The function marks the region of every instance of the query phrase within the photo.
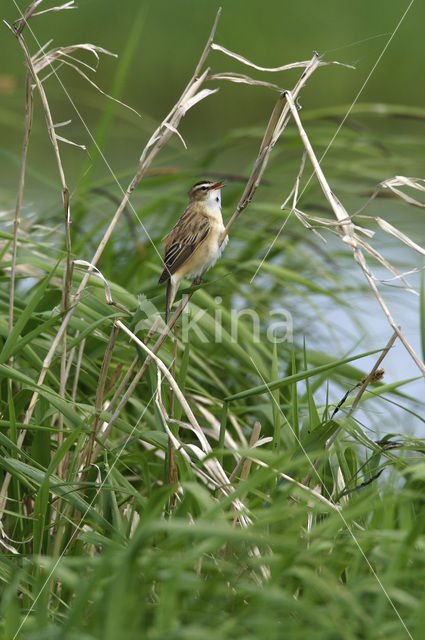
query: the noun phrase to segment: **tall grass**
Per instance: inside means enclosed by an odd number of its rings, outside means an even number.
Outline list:
[[[225,188],[225,215],[234,210],[232,240],[224,256],[199,287],[188,284],[173,322],[180,327],[173,336],[163,324],[164,292],[155,284],[162,267],[156,249],[185,203],[185,193],[193,178],[187,171],[156,172],[151,163],[179,123],[190,97],[200,90],[203,66],[214,38],[216,23],[193,77],[173,111],[148,144],[110,225],[100,214],[115,205],[111,185],[87,179],[70,201],[64,173],[59,188],[64,194],[65,223],[59,233],[20,223],[32,104],[28,89],[26,132],[14,232],[2,231],[0,239],[4,272],[0,288],[1,479],[2,483],[1,634],[7,640],[179,638],[386,638],[420,637],[424,621],[424,442],[397,425],[400,416],[424,423],[423,405],[409,396],[408,379],[387,381],[380,370],[400,331],[389,329],[372,349],[336,338],[331,309],[344,310],[354,323],[358,322],[347,298],[347,284],[337,272],[352,259],[348,251],[325,251],[311,229],[351,235],[352,219],[323,217],[318,183],[308,183],[299,167],[306,134],[302,127],[286,129],[292,101],[280,93],[265,136],[263,131],[227,132],[215,149],[205,150],[200,165],[203,174],[215,172],[214,160],[240,137],[253,139],[258,155],[241,161],[241,168]],[[285,132],[296,150],[287,159],[295,181],[293,198],[292,215],[282,230],[283,215],[273,187],[256,193],[269,159],[266,180],[290,193],[292,184],[281,185],[282,158],[277,139]],[[132,207],[153,241],[141,244],[138,227],[121,217],[143,177],[145,188],[143,204]],[[321,118],[329,113],[310,114],[309,138],[320,140],[326,127]],[[370,173],[363,176],[357,160],[347,167],[355,185],[371,186]],[[308,215],[296,207],[303,184],[311,204]],[[335,164],[328,172],[340,186],[348,179]],[[363,167],[376,150],[373,141],[362,146]],[[368,287],[352,280],[353,292],[367,299]],[[25,21],[11,29],[22,46]],[[352,132],[346,131],[337,144],[348,144]],[[313,313],[318,334],[309,331]],[[339,200],[328,197],[340,215]],[[70,226],[74,209],[79,225]]]

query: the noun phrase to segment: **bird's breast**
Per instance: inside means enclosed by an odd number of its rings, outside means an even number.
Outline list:
[[[210,216],[210,232],[204,242],[196,249],[188,266],[188,270],[185,274],[186,276],[197,277],[203,274],[214,265],[220,256],[228,241],[227,236],[220,247],[220,240],[224,227],[222,219],[221,212],[217,216]]]

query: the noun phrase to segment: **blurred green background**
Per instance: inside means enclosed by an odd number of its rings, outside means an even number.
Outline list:
[[[124,189],[134,174],[141,151],[154,130],[175,103],[194,70],[221,3],[223,10],[214,41],[263,66],[276,66],[307,59],[317,50],[325,60],[336,60],[357,67],[327,66],[316,71],[301,95],[302,117],[318,157],[326,150],[350,105],[361,91],[358,102],[323,160],[323,168],[332,186],[351,214],[365,204],[376,184],[397,174],[424,177],[425,137],[425,41],[423,37],[425,3],[404,1],[292,0],[202,2],[194,0],[121,1],[93,0],[79,2],[78,9],[34,18],[24,33],[32,54],[53,38],[52,46],[91,42],[117,54],[119,59],[103,55],[96,74],[88,73],[101,88],[136,109],[142,117],[106,99],[70,68],[58,69],[63,86],[53,76],[45,83],[55,122],[73,121],[60,134],[90,148],[91,162],[83,151],[63,145],[62,150],[68,185],[73,193],[73,249],[89,260],[97,236],[89,230],[96,225],[104,229],[115,209],[108,200],[97,201],[87,187],[106,187],[116,198],[121,194],[113,174]],[[185,206],[187,189],[202,176],[221,174],[248,176],[277,94],[269,89],[211,81],[220,91],[194,107],[182,121],[180,130],[188,146],[187,151],[175,136],[157,157],[151,169],[175,173],[175,177],[160,183],[152,179],[144,180],[131,199],[141,220],[157,245]],[[5,25],[0,26],[0,210],[13,210],[20,165],[24,112],[25,76],[22,52]],[[244,226],[255,229],[260,220],[268,221],[270,238],[259,227],[257,260],[263,257],[281,222],[280,205],[292,189],[303,149],[296,128],[291,124],[274,151],[262,185],[241,224],[234,228],[226,259],[237,259],[244,244]],[[352,349],[359,339],[367,350],[387,341],[390,331],[380,309],[367,291],[359,292],[360,274],[355,282],[352,259],[343,260],[340,243],[322,244],[292,219],[284,230],[284,238],[300,238],[316,253],[334,257],[338,274],[346,280],[346,303],[360,314],[362,329],[353,326],[353,320],[318,300],[318,309]],[[38,98],[28,161],[23,217],[62,231],[62,208],[58,174]],[[387,218],[420,244],[425,244],[423,211],[395,200],[379,199],[366,212]],[[420,352],[418,300],[387,287],[398,320],[415,348]],[[300,71],[266,74],[248,68],[216,51],[207,59],[213,72],[238,71],[291,89]],[[404,250],[381,232],[373,245],[406,272],[421,264],[417,256]],[[145,231],[136,220],[137,236],[146,244],[147,261],[127,286],[137,294],[148,278],[155,280],[160,260],[147,242]],[[129,251],[135,252],[123,222],[115,242],[121,253],[108,264],[100,263],[108,278],[116,279]],[[298,206],[319,216],[329,210],[314,179],[306,188]],[[395,377],[417,375],[418,371],[402,347],[398,346],[393,364],[387,359]],[[336,345],[323,342],[313,316],[309,322],[301,309],[302,327],[295,327],[299,338],[309,327],[309,340],[332,352]],[[228,185],[224,197],[224,216],[227,220],[243,188],[243,181]],[[2,0],[1,17],[11,23],[18,15],[16,2]],[[90,135],[100,141],[104,159],[97,154]],[[284,301],[296,313],[288,291]],[[88,54],[79,56],[92,65],[93,61]],[[307,166],[303,189],[311,170]],[[413,276],[413,285],[419,286],[418,276]],[[85,232],[92,242],[85,245]],[[55,5],[45,2],[41,8]]]
[[[310,58],[315,49],[327,59],[356,65],[356,71],[335,66],[325,68],[315,74],[304,91],[301,102],[304,110],[350,104],[358,93],[408,6],[408,1],[390,0],[382,2],[335,0],[312,1],[242,0],[201,2],[194,0],[121,1],[91,0],[80,2],[77,10],[49,14],[33,20],[25,36],[33,53],[52,38],[54,46],[88,42],[102,46],[121,57],[127,53],[129,58],[117,81],[116,75],[120,62],[107,56],[102,59],[94,79],[106,92],[112,92],[141,113],[142,120],[121,107],[116,108],[114,125],[109,129],[105,155],[116,173],[134,168],[141,150],[156,123],[167,113],[190,76],[206,40],[218,7],[222,4],[223,10],[216,37],[218,43],[264,66],[275,66]],[[187,152],[175,140],[173,163],[177,168],[190,167],[196,175],[197,149],[215,144],[231,130],[255,126],[264,127],[276,96],[270,90],[220,82],[219,94],[197,106],[183,122],[182,131],[189,148]],[[424,2],[414,2],[363,91],[359,101],[423,106],[425,96],[424,71],[425,63],[423,29],[425,22]],[[3,24],[0,39],[1,198],[3,207],[13,202],[20,155],[23,120],[24,74],[21,51]],[[53,154],[48,147],[42,120],[35,118],[27,195],[41,187],[48,202],[57,197]],[[93,132],[105,108],[105,99],[70,69],[61,68],[60,76],[82,117]],[[46,85],[56,121],[73,120],[72,124],[62,134],[89,147],[90,140],[68,98],[53,77]],[[247,68],[215,51],[209,61],[215,71],[240,71],[262,79],[265,74]],[[87,161],[78,151],[66,149],[68,180],[72,188],[76,186]],[[240,174],[240,157],[246,158],[243,144],[238,153],[222,156],[214,169]],[[296,70],[289,73],[267,74],[267,79],[289,89],[300,73]],[[11,22],[25,4],[2,0],[1,17]],[[401,131],[415,132],[424,142],[424,121],[397,121]],[[384,125],[374,122],[374,132],[378,137],[395,124],[387,121]],[[95,176],[108,175],[105,163],[96,163]],[[165,153],[158,160],[159,164],[169,162]],[[47,2],[42,7],[53,6],[54,2]],[[41,172],[40,159],[45,170]]]

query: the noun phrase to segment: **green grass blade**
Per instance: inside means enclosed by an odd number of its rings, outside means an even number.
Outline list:
[[[10,357],[14,348],[19,340],[22,331],[32,316],[43,296],[48,286],[48,285],[56,270],[57,266],[35,287],[35,290],[26,307],[16,320],[13,329],[7,339],[0,354],[0,363],[6,362]]]
[[[276,380],[266,384],[259,385],[250,389],[243,391],[225,398],[226,401],[230,401],[245,398],[264,393],[277,388],[303,380],[315,375],[338,368],[345,364],[362,358],[371,355],[382,352],[382,349],[377,349],[354,356],[334,361],[324,365],[286,377],[281,380]]]

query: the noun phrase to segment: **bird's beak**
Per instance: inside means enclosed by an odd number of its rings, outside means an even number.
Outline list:
[[[223,181],[220,181],[214,184],[210,187],[210,190],[215,190],[223,188],[225,185]]]

